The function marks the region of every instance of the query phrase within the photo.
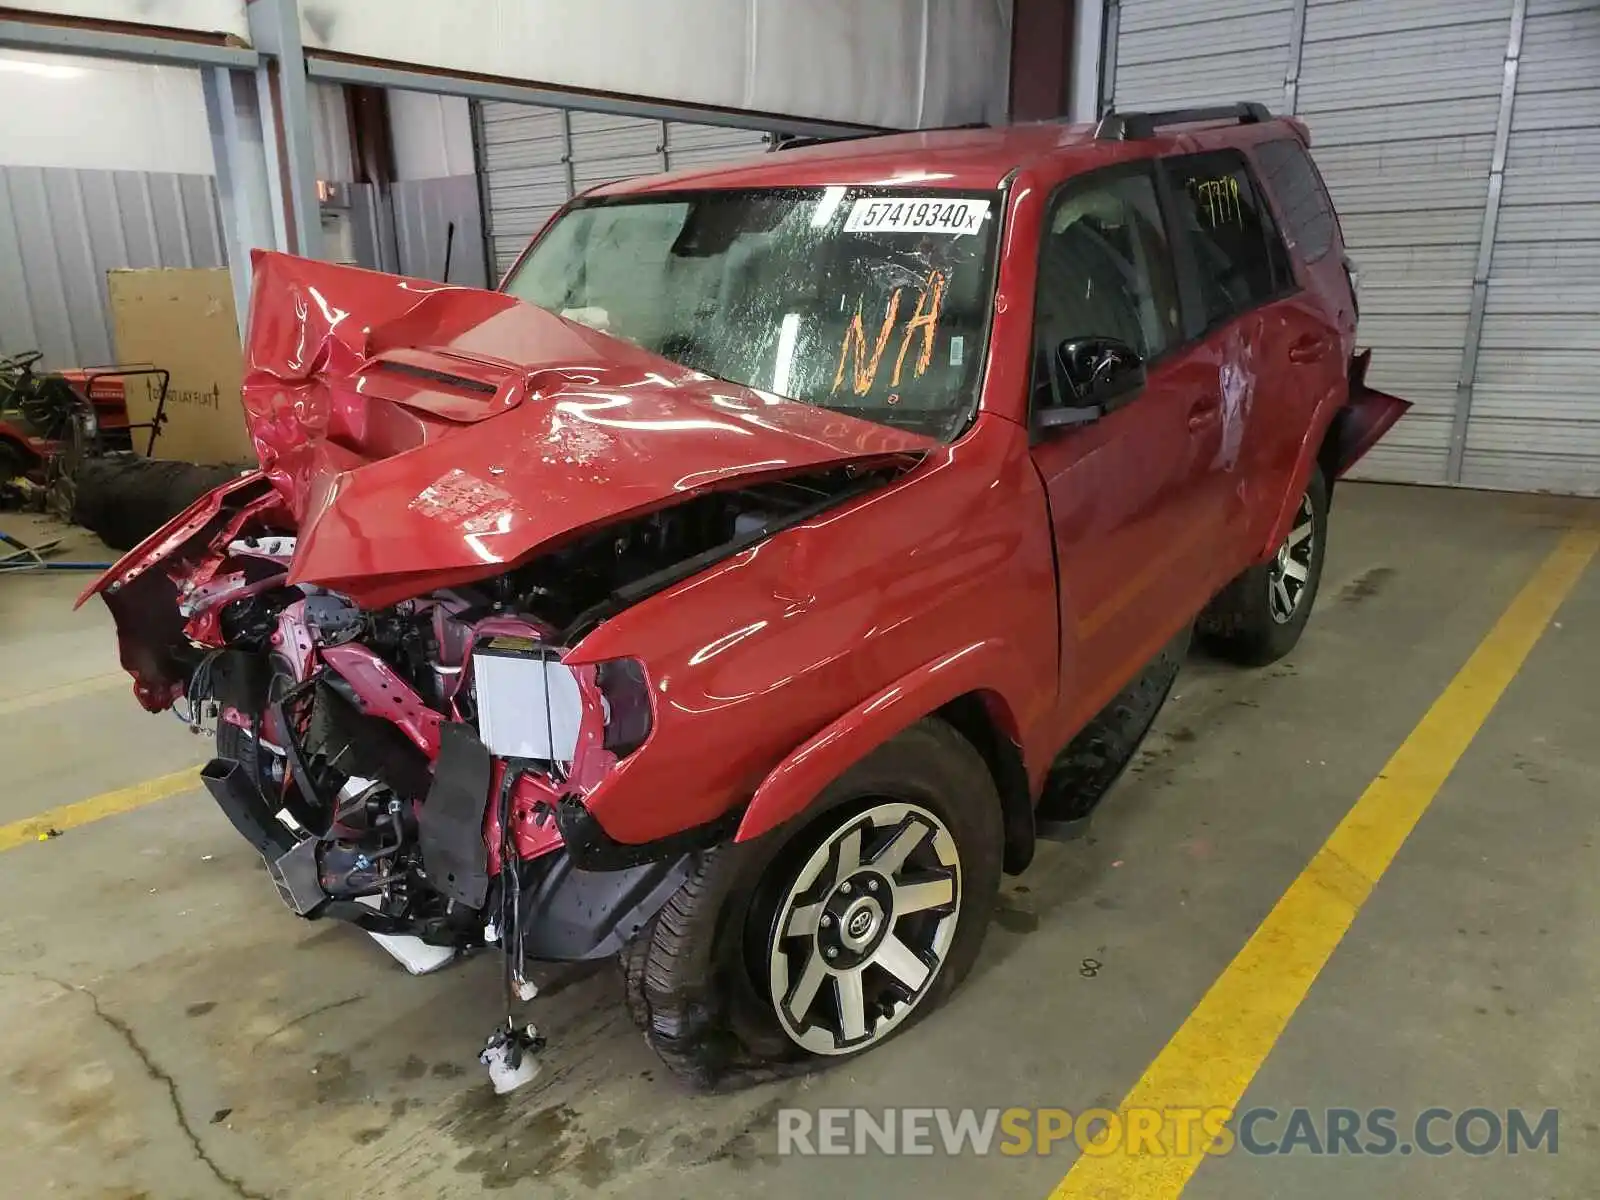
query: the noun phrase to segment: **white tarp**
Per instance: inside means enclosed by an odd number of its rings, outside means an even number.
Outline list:
[[[204,32],[229,34],[247,39],[248,22],[245,13],[245,0],[139,0],[133,3],[128,0],[23,0],[8,7],[53,15],[159,26]]]
[[[894,127],[911,127],[1003,119],[1008,85],[1011,0],[654,0],[451,0],[301,0],[304,46],[388,61],[693,104]]]
[[[690,104],[894,127],[912,127],[1005,119],[1013,0],[583,0],[300,0],[304,46],[390,62]],[[31,0],[15,7],[56,15],[145,24],[249,37],[244,0]]]

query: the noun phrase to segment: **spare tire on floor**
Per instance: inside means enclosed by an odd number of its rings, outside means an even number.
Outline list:
[[[127,451],[86,458],[78,468],[72,522],[87,528],[114,550],[128,550],[211,489],[238,476],[247,467],[204,465],[175,461],[145,459]]]

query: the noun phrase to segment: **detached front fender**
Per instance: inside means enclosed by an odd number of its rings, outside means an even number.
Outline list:
[[[268,493],[266,478],[260,471],[252,471],[221,485],[204,494],[124,554],[106,571],[86,587],[75,601],[74,608],[79,608],[95,595],[120,588],[186,549],[225,512],[235,513]]]
[[[753,840],[801,813],[826,786],[880,745],[936,710],[967,693],[981,692],[1006,736],[1018,741],[1017,717],[1006,699],[1003,681],[1022,677],[1017,649],[1000,639],[980,640],[926,663],[841,716],[790,754],[759,784],[737,830],[735,842]]]

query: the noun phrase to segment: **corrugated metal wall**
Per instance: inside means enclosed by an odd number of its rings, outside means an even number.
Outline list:
[[[1284,65],[1291,34],[1293,0],[1121,0],[1114,17],[1119,33],[1115,45],[1114,102],[1119,108],[1160,108],[1188,104],[1252,99],[1278,108],[1283,101]]]
[[[114,360],[105,272],[115,268],[174,267],[216,267],[225,265],[213,181],[210,176],[52,168],[0,166],[0,352],[42,350],[48,367],[106,364]]]
[[[1368,478],[1566,491],[1600,492],[1600,263],[1600,8],[1590,0],[1527,0],[1520,44],[1513,37],[1524,0],[1221,0],[1119,0],[1110,89],[1118,108],[1136,109],[1250,98],[1304,117],[1362,278],[1362,341],[1374,348],[1373,383],[1415,401],[1416,408],[1361,465]]]
[[[488,208],[494,275],[501,275],[554,211],[576,194],[603,183],[634,176],[723,162],[766,150],[765,132],[671,122],[651,121],[594,113],[490,102],[477,106],[478,139]]]
[[[399,273],[473,287],[489,286],[486,269],[478,180],[475,174],[435,179],[397,181],[391,185]],[[455,224],[448,279],[445,274],[445,258],[450,223]]]
[[[1338,208],[1350,251],[1361,271],[1362,340],[1373,348],[1373,383],[1413,401],[1415,408],[1362,464],[1369,477],[1437,482],[1447,480],[1449,451],[1489,179],[1511,6],[1509,0],[1313,0],[1307,10],[1298,107],[1313,133],[1314,152]]]
[[[1600,493],[1600,6],[1592,0],[1528,0],[1497,232],[1462,468],[1462,483],[1480,486]]]

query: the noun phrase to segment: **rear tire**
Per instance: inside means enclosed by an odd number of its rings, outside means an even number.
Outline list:
[[[1297,644],[1309,618],[1319,586],[1327,538],[1328,490],[1320,469],[1314,468],[1286,538],[1272,558],[1246,570],[1217,595],[1202,613],[1196,627],[1197,638],[1205,649],[1224,659],[1246,666],[1263,666],[1286,656]]]
[[[829,786],[798,819],[753,842],[722,845],[705,854],[683,887],[619,957],[630,1012],[659,1056],[674,1073],[702,1089],[751,1084],[857,1056],[906,1030],[939,1005],[969,972],[984,938],[1001,880],[1003,834],[999,796],[984,760],[971,744],[943,721],[927,718],[878,748]]]

